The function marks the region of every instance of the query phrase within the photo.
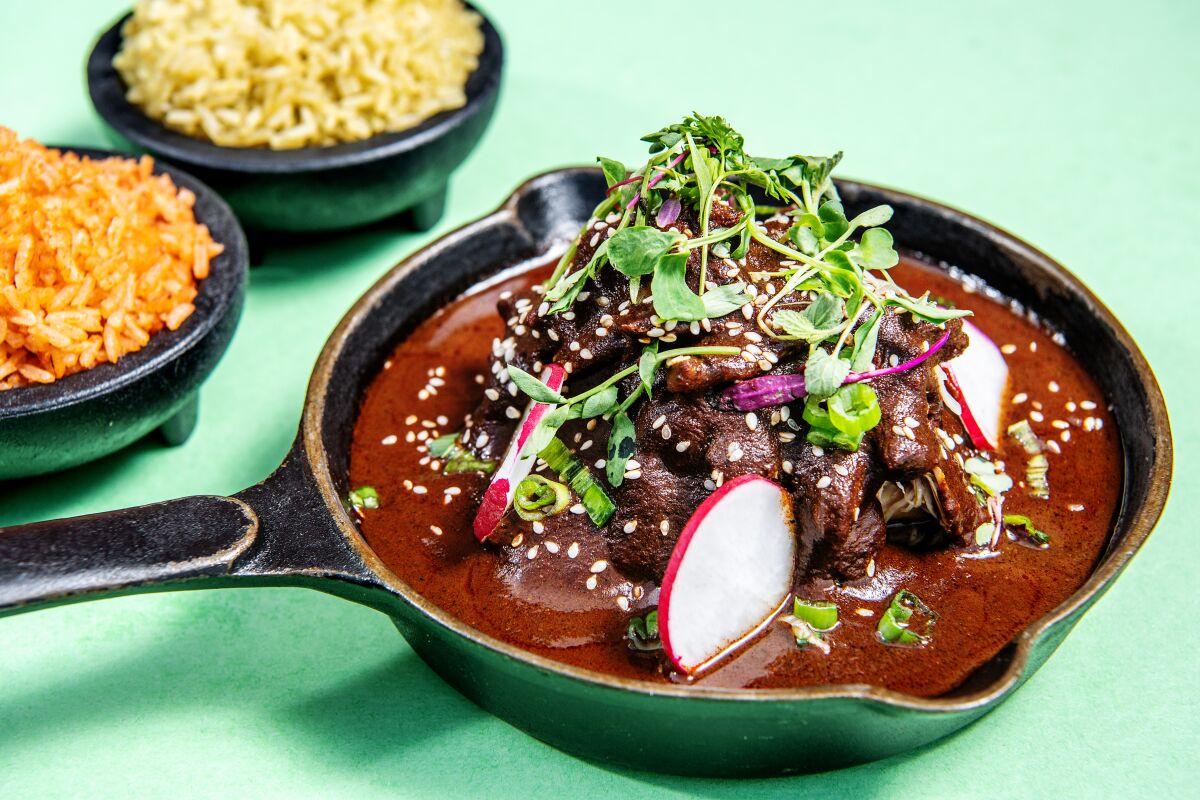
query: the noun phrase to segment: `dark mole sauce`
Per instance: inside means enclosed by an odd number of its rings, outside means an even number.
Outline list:
[[[832,652],[797,646],[787,624],[772,622],[764,634],[695,680],[707,686],[765,688],[828,684],[869,684],[932,697],[954,689],[1026,626],[1061,603],[1086,580],[1102,552],[1118,506],[1123,468],[1116,429],[1097,386],[1053,335],[1001,300],[975,291],[949,274],[906,257],[892,275],[915,295],[925,292],[975,312],[974,323],[1005,349],[1010,371],[1005,425],[1026,418],[1043,442],[1055,441],[1061,453],[1048,450],[1050,500],[1033,499],[1023,489],[1025,453],[1006,435],[998,456],[1017,485],[1006,497],[1005,513],[1027,515],[1052,538],[1048,549],[1033,549],[1003,536],[998,552],[984,553],[947,549],[919,553],[890,543],[876,557],[874,576],[833,588],[826,583],[796,586],[798,596],[837,602],[840,624],[827,638]],[[483,391],[475,377],[487,372],[491,340],[505,333],[495,305],[501,291],[522,289],[548,273],[545,264],[476,289],[436,313],[398,346],[366,393],[354,431],[350,473],[352,486],[374,485],[382,505],[363,513],[362,528],[369,545],[399,577],[447,613],[492,636],[556,660],[605,673],[657,682],[670,680],[655,658],[631,652],[623,638],[629,618],[646,612],[657,603],[655,587],[644,586],[642,599],[627,611],[616,606],[615,582],[624,581],[611,567],[597,576],[596,589],[585,588],[590,566],[604,556],[600,536],[584,541],[576,558],[568,558],[569,543],[527,530],[518,545],[479,546],[470,525],[487,479],[477,474],[442,475],[417,447],[434,436],[457,431]],[[893,593],[902,588],[915,592],[938,616],[931,643],[923,647],[888,646],[876,640],[875,626]],[[539,570],[517,573],[534,544]]]

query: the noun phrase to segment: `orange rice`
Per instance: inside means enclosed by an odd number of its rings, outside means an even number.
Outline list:
[[[0,126],[0,390],[55,380],[140,349],[162,328],[177,329],[193,311],[198,281],[208,276],[211,259],[224,250],[192,213],[195,197],[188,189],[178,189],[168,175],[153,176],[153,159],[112,158],[98,161],[47,148],[30,140],[20,141],[12,130]]]

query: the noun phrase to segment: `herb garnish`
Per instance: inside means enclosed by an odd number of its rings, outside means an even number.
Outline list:
[[[375,488],[371,486],[363,486],[349,492],[347,499],[347,505],[353,510],[361,512],[364,509],[374,509],[379,507],[379,496]]]
[[[907,590],[900,590],[894,596],[878,622],[876,630],[878,639],[885,644],[923,646],[931,641],[937,619],[937,615],[915,594]]]
[[[627,627],[626,638],[631,649],[641,652],[650,652],[663,649],[659,633],[657,609],[650,612],[644,617],[635,617],[630,620]]]

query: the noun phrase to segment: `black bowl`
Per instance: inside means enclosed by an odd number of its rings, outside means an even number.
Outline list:
[[[116,364],[105,363],[45,385],[33,385],[0,392],[0,480],[30,476],[60,470],[102,457],[160,429],[166,444],[181,444],[190,434],[196,422],[199,387],[215,367],[232,338],[243,304],[248,259],[245,235],[229,207],[212,190],[188,174],[156,162],[154,172],[169,175],[178,187],[190,189],[196,196],[194,211],[197,221],[207,225],[214,240],[226,247],[212,262],[210,275],[199,283],[194,311],[176,331],[161,330],[140,350],[123,356]],[[126,154],[72,147],[62,149],[95,159]]]
[[[88,87],[93,106],[122,143],[183,166],[222,195],[248,229],[305,232],[352,228],[409,212],[409,225],[418,229],[430,228],[441,217],[449,174],[461,163],[481,137],[494,111],[504,62],[501,37],[485,16],[482,25],[485,41],[477,69],[468,77],[465,106],[438,114],[412,128],[351,143],[286,150],[224,147],[170,130],[126,100],[126,85],[111,64],[122,42],[121,28],[131,15],[126,15],[99,38],[87,62]]]

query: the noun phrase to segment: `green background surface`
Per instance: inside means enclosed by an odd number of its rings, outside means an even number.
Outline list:
[[[1200,211],[1197,82],[1200,77],[1200,3],[930,2],[781,3],[485,2],[506,39],[508,62],[499,111],[481,145],[457,173],[440,231],[417,235],[377,229],[273,253],[252,275],[244,317],[231,349],[203,390],[200,426],[186,446],[171,450],[146,441],[98,463],[49,478],[0,485],[0,525],[99,511],[195,493],[231,493],[261,479],[281,460],[296,430],[308,374],[323,341],[351,302],[395,262],[444,231],[491,210],[528,174],[606,154],[634,162],[643,154],[636,138],[693,109],[723,114],[746,133],[755,153],[847,151],[842,172],[905,188],[976,212],[1047,250],[1086,280],[1128,326],[1155,367],[1174,415],[1177,455],[1172,504],[1144,551],[1037,677],[998,710],[952,738],[888,761],[816,776],[744,782],[701,781],[612,770],[562,755],[486,714],[445,686],[416,658],[383,615],[300,588],[139,595],[0,620],[0,797],[265,797],[540,796],[1177,797],[1194,791],[1200,739],[1195,574],[1200,562],[1189,505],[1197,498],[1200,426],[1193,415],[1200,350],[1194,332]],[[1,1],[0,6],[0,122],[41,141],[104,146],[102,129],[85,96],[82,64],[91,42],[129,0]]]

